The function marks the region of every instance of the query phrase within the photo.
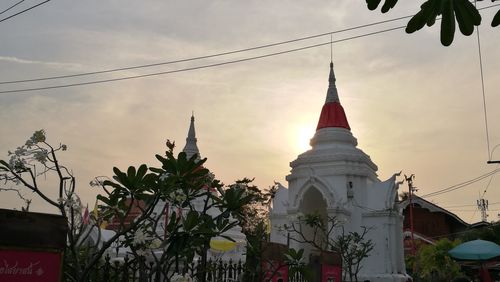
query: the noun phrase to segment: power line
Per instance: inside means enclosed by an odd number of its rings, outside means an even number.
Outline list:
[[[483,103],[484,120],[485,124],[485,128],[486,138],[488,157],[488,161],[491,161],[490,145],[489,134],[488,121],[487,114],[486,99],[484,81],[483,69],[482,56],[480,40],[480,37],[479,26],[476,26],[477,36],[478,55],[479,61],[480,74]]]
[[[493,179],[494,175],[492,175],[489,180],[488,184],[486,186],[485,190],[484,190],[482,195],[481,198],[483,198],[490,186]],[[497,164],[497,169],[499,168],[500,164],[498,166]]]
[[[109,79],[97,80],[79,83],[63,84],[51,86],[8,90],[0,91],[0,94],[25,92],[63,88],[87,85],[98,84],[142,78],[190,71],[215,67],[232,64],[249,61],[285,54],[309,49],[331,44],[378,34],[405,28],[405,26],[401,26],[383,30],[336,40],[332,42],[321,43],[293,49],[256,56],[235,60],[198,66],[167,71],[150,73],[149,74],[135,75]]]
[[[311,39],[344,32],[373,26],[396,21],[412,17],[414,15],[409,15],[382,21],[376,22],[339,30],[313,35],[289,40],[268,44],[252,47],[242,49],[207,55],[189,58],[156,63],[133,66],[90,72],[69,75],[65,75],[26,79],[7,81],[0,81],[0,84],[10,84],[32,82],[49,80],[69,78],[116,72],[128,70],[139,69],[185,62],[206,59],[223,56],[245,52],[277,46]],[[488,9],[496,6],[500,6],[500,4],[495,4],[477,9],[479,10]],[[337,40],[332,43],[338,42]]]
[[[100,74],[117,72],[121,71],[146,68],[172,64],[199,60],[213,58],[251,51],[293,43],[335,34],[354,30],[373,26],[396,21],[411,17],[413,17],[410,15],[383,21],[376,22],[343,29],[319,34],[273,43],[252,47],[219,53],[195,57],[175,60],[141,65],[118,68],[76,74],[45,77],[38,78],[7,81],[0,81],[0,84],[8,84],[32,82],[50,80],[86,76]]]
[[[442,207],[445,208],[451,208],[466,207],[472,207],[472,206],[476,207],[478,205],[476,204],[466,204],[462,205],[460,205],[446,206]],[[493,205],[500,204],[500,202],[494,202],[496,203],[491,203],[488,205]]]
[[[462,182],[446,188],[430,193],[420,196],[418,197],[431,197],[439,195],[453,191],[467,186],[471,184],[493,175],[499,172],[500,172],[500,168],[498,168],[494,170],[482,175],[472,179]]]
[[[470,226],[474,224],[468,224],[469,226],[469,228],[466,229],[461,231],[453,232],[445,234],[435,236],[427,237],[427,236],[424,238],[433,239],[438,239],[444,237],[449,237],[451,235],[458,235],[467,233],[478,229],[471,229],[470,230]],[[492,224],[490,226],[494,226],[497,224]]]
[[[461,205],[447,206],[443,206],[443,208],[450,209],[462,207],[470,207],[474,206],[474,207],[478,205],[476,204],[464,204],[466,205]]]
[[[1,19],[0,22],[2,22],[14,17],[21,14],[26,12],[37,7],[46,3],[52,0],[46,0],[46,1],[39,3],[26,9],[12,15],[8,17]]]
[[[449,209],[455,212],[476,212],[479,210],[477,209],[463,209],[465,210],[459,209]],[[487,209],[492,212],[500,211],[500,209]]]
[[[21,0],[16,3],[12,5],[6,9],[1,12],[0,11],[0,15],[1,15],[15,7],[25,1],[26,0]]]

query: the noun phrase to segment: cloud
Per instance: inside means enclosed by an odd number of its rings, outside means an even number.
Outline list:
[[[63,158],[75,171],[84,201],[93,204],[96,191],[89,189],[87,182],[95,175],[111,175],[113,165],[122,168],[143,163],[155,165],[154,154],[163,152],[166,138],[176,140],[179,151],[184,146],[191,110],[195,111],[198,145],[210,168],[226,183],[245,176],[256,177],[257,186],[265,187],[289,173],[289,164],[297,155],[297,130],[311,124],[313,130],[326,94],[330,47],[323,47],[227,66],[122,82],[0,96],[0,137],[0,156],[24,141],[35,129],[46,128],[51,141],[67,143],[69,147]],[[178,1],[91,0],[54,2],[37,12],[0,26],[4,39],[0,53],[0,75],[4,80],[98,70],[186,58],[266,44],[345,28],[414,13],[419,3],[402,3],[387,14],[368,11],[364,3],[349,0],[337,1]],[[409,35],[402,30],[341,42],[333,45],[335,69],[340,98],[360,147],[378,164],[382,179],[401,169],[416,174],[421,191],[456,183],[455,175],[475,176],[484,166],[478,164],[485,155],[484,128],[475,37],[457,37],[452,47],[442,48],[435,27]],[[499,70],[500,53],[495,52],[499,40],[492,29],[481,32],[483,49],[491,143],[499,143],[498,122],[500,115],[493,109],[500,101],[493,91],[500,86],[495,76]],[[465,191],[468,197],[454,198],[459,205],[464,198],[475,199],[479,185]],[[334,39],[365,33],[367,29],[335,35]],[[251,56],[246,53],[210,61],[215,62]],[[8,207],[11,195],[2,199],[1,206]],[[273,49],[282,50],[303,45],[292,44]],[[391,24],[369,29],[373,31],[395,26]],[[328,36],[306,43],[330,41]],[[168,69],[174,66],[149,69],[145,72]],[[200,61],[177,66],[197,66]],[[499,197],[500,193],[492,190],[492,197]]]
[[[68,63],[58,62],[42,61],[25,59],[14,57],[4,56],[0,56],[0,61],[2,61],[8,63],[12,63],[28,65],[38,65],[38,66],[54,68],[63,69],[68,71],[75,70],[80,70],[84,67],[81,64],[77,63]]]

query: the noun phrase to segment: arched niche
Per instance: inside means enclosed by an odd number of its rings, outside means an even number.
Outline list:
[[[327,209],[328,205],[322,193],[314,186],[309,186],[304,192],[302,197],[298,208],[298,212],[304,214],[318,214],[326,225],[328,218]],[[316,245],[320,245],[326,248],[325,242],[326,238],[319,232],[314,232],[314,229],[302,222],[301,230],[306,240],[315,242]],[[318,249],[311,244],[307,243],[302,243],[300,247],[304,249],[307,257]]]
[[[332,208],[338,205],[339,196],[334,189],[329,189],[327,185],[318,177],[312,176],[300,187],[292,202],[292,207],[297,208],[305,197],[305,192],[306,194],[309,188],[314,188],[322,194],[322,197],[326,204],[328,208]]]

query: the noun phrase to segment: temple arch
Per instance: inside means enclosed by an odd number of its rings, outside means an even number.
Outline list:
[[[328,217],[327,208],[327,202],[324,197],[322,193],[314,186],[309,186],[304,192],[299,205],[298,210],[299,214],[318,214],[323,222],[323,223],[327,224]],[[327,239],[320,233],[314,232],[313,228],[302,223],[301,229],[306,240],[313,242],[318,246],[323,246],[324,249],[326,249],[326,245],[325,243]],[[302,243],[301,246],[305,251],[305,255],[308,256],[315,253],[317,249],[314,245],[307,243]]]
[[[334,208],[340,198],[336,193],[335,189],[329,189],[327,185],[320,179],[316,177],[312,176],[298,189],[298,192],[293,200],[292,207],[298,207],[301,203],[304,198],[305,194],[309,188],[313,187],[321,193],[324,200],[326,202],[327,208]]]

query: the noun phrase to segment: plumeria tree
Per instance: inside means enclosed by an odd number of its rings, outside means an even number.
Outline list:
[[[245,194],[250,197],[250,201],[242,207],[242,214],[241,223],[242,231],[247,237],[252,236],[259,236],[262,230],[258,230],[259,224],[267,227],[268,223],[270,205],[277,190],[277,186],[276,184],[270,187],[265,191],[261,190],[257,186],[253,185],[253,179],[245,178],[241,180],[237,180],[233,185],[237,185],[241,189],[245,190]]]
[[[82,234],[82,207],[80,199],[76,193],[76,183],[75,178],[70,169],[61,163],[58,158],[58,153],[67,150],[67,145],[59,143],[56,147],[49,144],[46,139],[46,134],[44,130],[38,130],[22,145],[18,147],[13,151],[8,152],[9,160],[0,160],[0,191],[5,192],[15,192],[24,201],[26,205],[22,210],[28,211],[32,200],[23,195],[27,192],[32,192],[46,203],[56,209],[58,213],[67,219],[68,230],[67,243],[67,249],[65,252],[65,261],[77,262],[79,257],[79,251],[78,246],[81,241],[80,235]],[[80,271],[78,263],[71,263],[64,270],[74,273]],[[55,181],[39,182],[40,177],[49,178]],[[51,187],[44,187],[48,185]]]
[[[242,207],[250,203],[252,198],[241,185],[224,186],[209,170],[203,167],[206,159],[198,159],[195,154],[189,159],[184,152],[174,155],[175,144],[168,140],[165,155],[155,155],[161,167],[148,167],[142,164],[139,168],[129,167],[126,172],[114,167],[115,175],[109,180],[98,181],[104,192],[97,196],[100,210],[104,220],[113,220],[119,223],[116,229],[116,235],[103,245],[109,249],[111,241],[122,237],[121,246],[130,248],[133,259],[138,261],[143,268],[147,267],[146,261],[153,261],[156,268],[151,273],[159,273],[163,277],[171,278],[174,273],[179,272],[179,264],[185,264],[199,257],[201,270],[205,269],[210,240],[218,236],[233,240],[224,233],[242,222],[243,214]],[[141,213],[131,224],[126,222],[133,206],[138,207]],[[169,204],[169,211],[159,214],[154,212],[157,205],[165,202]],[[157,234],[157,227],[165,213],[167,217],[164,234]],[[105,253],[101,249],[93,261],[88,264],[95,264],[98,257]],[[199,280],[203,281],[205,276],[202,270],[199,274]]]
[[[369,229],[363,226],[361,233],[355,232],[347,232],[347,234],[342,226],[342,230],[341,235],[337,236],[334,242],[334,247],[340,252],[342,259],[343,265],[345,269],[344,274],[344,279],[346,279],[346,275],[348,275],[350,280],[348,281],[358,281],[358,275],[361,269],[361,264],[362,260],[368,257],[369,253],[373,250],[374,246],[371,240],[364,239],[367,233],[368,233]]]
[[[335,217],[325,217],[318,213],[311,214],[300,214],[292,220],[291,225],[285,225],[284,228],[291,234],[290,239],[303,244],[308,244],[312,246],[320,252],[329,251],[338,252],[342,258],[343,277],[343,281],[358,281],[358,275],[362,267],[361,261],[368,256],[374,247],[373,241],[365,238],[370,228],[361,227],[362,231],[358,232],[354,231],[346,232],[342,223],[338,221]],[[335,236],[335,232],[340,229],[339,235]],[[311,232],[306,232],[306,227]]]
[[[168,280],[172,278],[181,279],[173,274],[179,271],[179,264],[192,261],[197,257],[201,259],[203,265],[206,261],[206,252],[211,238],[218,236],[225,237],[225,232],[242,222],[244,215],[243,206],[249,204],[252,198],[241,185],[233,185],[225,186],[210,173],[203,165],[206,159],[199,159],[195,156],[189,158],[182,152],[175,156],[174,151],[175,144],[168,141],[166,154],[156,155],[161,167],[149,167],[144,164],[137,167],[130,166],[125,172],[115,167],[112,178],[97,177],[91,184],[101,190],[98,196],[98,217],[93,212],[91,224],[84,224],[82,217],[82,205],[77,195],[75,178],[67,167],[60,164],[56,153],[67,150],[67,146],[63,144],[54,147],[47,142],[45,131],[39,130],[23,145],[9,153],[10,160],[0,160],[0,179],[4,185],[1,189],[6,193],[14,191],[23,196],[23,189],[33,192],[50,205],[54,206],[67,220],[69,230],[64,269],[64,281],[88,281],[93,270],[99,264],[103,263],[102,257],[109,253],[112,247],[123,247],[129,249],[131,257],[144,269],[148,266],[146,262],[153,262],[156,268],[151,272]],[[100,231],[99,225],[104,221],[113,221],[116,225],[114,236],[96,244],[87,244],[87,238],[93,229]],[[163,214],[155,213],[155,208],[161,202],[167,202],[174,208],[174,212],[167,212],[168,220],[162,237],[156,231]],[[39,177],[54,174],[58,182],[58,189],[42,188],[38,181]],[[130,221],[134,207],[140,209],[140,214]],[[145,272],[141,272],[140,280],[146,280]],[[200,281],[204,281],[205,275],[200,271]]]

